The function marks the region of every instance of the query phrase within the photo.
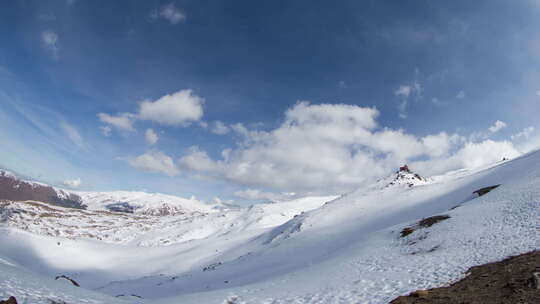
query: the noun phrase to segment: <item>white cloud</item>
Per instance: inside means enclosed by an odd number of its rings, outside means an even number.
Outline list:
[[[173,159],[167,155],[160,151],[153,150],[146,153],[136,157],[128,160],[129,165],[137,169],[148,172],[159,173],[169,176],[174,176],[178,175],[180,171],[174,163]]]
[[[80,187],[82,183],[80,178],[75,178],[77,179],[68,180],[64,180],[62,183],[66,186],[72,188],[76,188]]]
[[[464,99],[466,97],[466,93],[462,90],[460,91],[456,94],[456,98],[459,99]]]
[[[489,127],[488,129],[491,133],[495,133],[506,127],[508,125],[505,122],[498,120],[494,123],[494,125]]]
[[[146,142],[150,145],[153,145],[157,142],[159,138],[155,131],[152,129],[147,129],[145,133],[145,138]]]
[[[406,98],[408,98],[410,95],[412,91],[412,87],[407,85],[402,85],[393,93],[397,96],[400,96]]]
[[[223,150],[221,159],[212,159],[207,152],[195,147],[178,160],[180,165],[196,173],[250,187],[260,187],[282,191],[287,191],[336,193],[349,191],[395,170],[397,166],[419,159],[429,159],[432,167],[442,167],[445,163],[445,159],[450,158],[465,145],[466,139],[461,136],[444,132],[418,137],[399,130],[378,127],[376,120],[379,113],[376,109],[342,104],[330,104],[312,105],[307,102],[301,102],[285,112],[285,121],[277,128],[268,132],[248,130],[243,124],[231,124],[231,129],[242,137],[236,148]],[[453,165],[477,165],[477,162],[465,162],[463,156],[460,161],[454,161]],[[507,143],[493,142],[494,146],[501,145],[507,147]],[[514,153],[505,153],[507,157],[512,157]],[[493,160],[486,156],[485,161]]]
[[[186,19],[184,12],[177,8],[175,4],[174,3],[170,3],[162,8],[159,15],[166,19],[172,24],[176,24]]]
[[[111,115],[104,113],[98,113],[98,117],[101,122],[106,123],[120,130],[134,132],[135,130],[133,127],[134,119],[136,118],[134,114],[128,113],[122,113],[116,116]],[[110,133],[110,127],[109,129],[107,133]]]
[[[59,37],[57,33],[49,30],[47,31],[42,32],[41,38],[45,48],[51,51],[55,57],[57,54],[59,49],[58,45],[58,41]]]
[[[112,129],[111,127],[107,126],[102,126],[100,127],[99,127],[102,132],[103,135],[107,137],[111,135]]]
[[[291,199],[295,197],[295,193],[278,193],[268,192],[262,191],[258,189],[245,189],[247,190],[237,191],[233,194],[237,197],[248,200],[267,200],[275,202],[283,201],[284,200]]]
[[[489,138],[499,131],[507,126],[505,122],[498,120],[491,126],[488,129],[484,131],[478,131],[474,132],[469,135],[469,141],[473,142],[477,142],[485,140]]]
[[[138,117],[143,120],[150,120],[161,124],[177,126],[180,125],[185,125],[192,121],[199,121],[203,115],[203,107],[204,99],[196,95],[192,95],[192,90],[182,90],[169,95],[166,95],[154,101],[148,101],[148,100],[141,102]]]
[[[540,96],[540,90],[537,90],[536,93],[537,96]]]
[[[515,148],[511,142],[505,141],[495,141],[488,139],[478,143],[468,142],[454,154],[448,157],[442,158],[436,158],[424,161],[419,161],[411,163],[410,166],[416,170],[426,175],[430,175],[441,174],[453,170],[464,168],[475,168],[487,165],[501,160],[504,158],[513,158],[519,156],[520,152]]]
[[[84,141],[82,137],[75,127],[65,122],[61,122],[60,125],[62,129],[73,143],[74,143],[78,146],[83,149],[85,149],[85,145]]]
[[[532,126],[530,126],[523,129],[523,130],[511,136],[511,138],[512,140],[529,139],[529,138],[534,131],[536,129]]]
[[[342,89],[347,88],[347,86],[345,82],[346,81],[340,80],[338,83],[338,88]]]
[[[434,97],[433,99],[432,97],[432,103],[438,106],[443,106],[447,104],[446,102],[442,101],[438,98]]]
[[[398,89],[394,92],[395,96],[399,97],[401,100],[399,106],[399,117],[403,119],[408,117],[407,109],[409,104],[410,98],[414,96],[416,99],[420,99],[422,96],[423,88],[420,82],[416,81],[410,85],[400,85]]]
[[[172,94],[165,95],[154,101],[148,100],[142,101],[139,105],[138,114],[128,113],[121,113],[116,115],[112,115],[105,113],[98,113],[97,115],[100,121],[123,131],[135,132],[134,124],[136,120],[148,120],[156,122],[160,124],[176,126],[185,126],[194,121],[200,120],[203,115],[203,107],[204,99],[196,95],[193,95],[191,90],[181,90]],[[109,136],[112,129],[108,126],[99,127],[105,136]],[[205,128],[209,126],[204,122],[200,122],[200,125]],[[218,131],[224,131],[222,128]],[[223,125],[219,127],[227,127]]]
[[[230,128],[220,121],[216,121],[214,124],[213,129],[212,127],[211,132],[216,134],[223,135],[229,133],[230,129]]]

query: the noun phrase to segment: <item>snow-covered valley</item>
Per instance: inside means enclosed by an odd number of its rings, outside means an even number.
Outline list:
[[[393,175],[374,184],[340,196],[310,197],[276,203],[258,204],[250,207],[212,206],[199,201],[154,194],[121,192],[98,193],[84,192],[75,193],[86,207],[77,209],[38,201],[0,200],[0,299],[13,295],[22,303],[49,303],[53,300],[68,303],[386,303],[396,297],[414,290],[441,286],[462,278],[469,267],[501,259],[540,248],[540,152],[534,152],[513,160],[498,163],[481,169],[456,171],[425,179],[404,168]],[[429,225],[422,225],[419,220],[445,214],[445,220]],[[79,288],[54,277],[64,275],[80,283]],[[474,191],[499,185],[489,191]],[[404,228],[412,229],[404,236]]]

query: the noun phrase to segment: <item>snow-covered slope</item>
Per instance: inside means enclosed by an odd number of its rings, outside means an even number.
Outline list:
[[[205,213],[216,211],[211,206],[193,197],[189,199],[185,198],[157,193],[136,192],[124,191],[114,191],[112,192],[76,192],[81,197],[88,210],[102,210],[149,215],[157,215],[188,214],[196,212]]]
[[[175,198],[180,201],[183,212],[168,212],[156,217],[154,212],[149,214],[144,212],[134,213],[106,211],[101,204],[89,204],[90,208],[98,210],[85,210],[61,207],[36,201],[16,201],[0,200],[0,222],[7,226],[45,236],[61,237],[76,240],[84,239],[97,240],[117,244],[127,244],[139,246],[161,246],[184,242],[243,231],[260,229],[277,226],[306,211],[314,209],[337,197],[310,197],[287,202],[255,205],[247,208],[238,208],[227,210],[216,210],[206,206],[202,208],[197,205],[192,209],[186,208],[181,198]],[[123,192],[117,196],[132,204],[136,204],[147,200],[136,193]],[[150,210],[158,210],[150,202]],[[168,196],[158,195],[159,199]],[[96,201],[101,203],[101,198]],[[97,193],[101,196],[106,194]]]
[[[207,213],[192,217],[170,215],[161,217],[139,214],[122,214],[125,219],[118,219],[110,233],[120,233],[130,217],[146,218],[135,221],[126,233],[139,235],[125,243],[79,236],[69,238],[25,227],[15,223],[30,223],[32,218],[12,213],[0,229],[0,258],[14,265],[15,269],[39,273],[44,278],[65,274],[79,282],[81,287],[114,296],[136,294],[127,303],[223,303],[227,298],[232,303],[386,303],[397,296],[415,290],[439,286],[461,278],[468,267],[540,248],[540,152],[535,152],[513,160],[475,171],[462,170],[437,177],[419,180],[412,172],[402,172],[402,181],[387,187],[396,177],[336,198],[306,198],[295,202],[271,204]],[[22,279],[6,285],[0,284],[0,292],[6,295],[31,290]],[[78,211],[96,213],[88,216],[88,224],[93,221],[106,228],[106,217],[116,216],[99,211]],[[429,226],[420,224],[419,220],[435,215],[447,215],[447,219]],[[489,192],[481,191],[482,196],[475,194],[476,190],[497,185]],[[156,219],[155,223],[140,226],[136,225],[152,218]],[[403,228],[412,228],[411,233],[402,237]],[[109,303],[95,296],[92,303]],[[13,210],[28,210],[17,204]],[[57,227],[68,222],[57,222],[50,227]],[[177,237],[189,232],[191,237]],[[163,238],[171,241],[167,242],[154,241]]]

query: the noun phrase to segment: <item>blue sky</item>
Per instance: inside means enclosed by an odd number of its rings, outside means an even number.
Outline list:
[[[297,195],[345,192],[389,173],[400,163],[410,162],[422,173],[430,175],[464,167],[480,166],[507,156],[512,157],[536,147],[540,101],[540,3],[536,1],[174,1],[57,1],[7,1],[0,3],[0,159],[1,166],[43,181],[84,190],[144,190],[210,199],[276,199]]]

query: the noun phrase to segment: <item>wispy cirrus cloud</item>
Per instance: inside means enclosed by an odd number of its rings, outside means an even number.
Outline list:
[[[44,48],[52,53],[54,57],[58,57],[59,48],[58,43],[59,39],[59,35],[55,32],[51,30],[48,30],[41,33],[41,38]]]
[[[415,81],[414,83],[401,85],[394,91],[394,95],[400,99],[399,110],[399,117],[403,119],[408,118],[408,107],[410,100],[413,96],[418,99],[422,97],[423,87],[419,81]]]
[[[159,17],[163,18],[167,20],[172,24],[174,25],[179,23],[185,20],[186,16],[183,10],[179,9],[174,2],[172,2],[162,7],[158,10],[154,11],[150,16],[152,19],[156,19]]]
[[[65,132],[69,139],[80,148],[82,149],[86,149],[86,145],[82,137],[78,131],[75,127],[66,122],[61,122],[60,125],[61,129]]]

